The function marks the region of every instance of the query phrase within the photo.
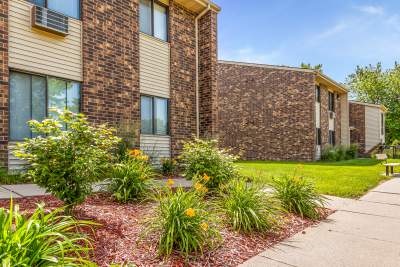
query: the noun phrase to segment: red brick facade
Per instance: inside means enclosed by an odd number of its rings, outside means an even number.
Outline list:
[[[199,94],[200,104],[200,136],[205,138],[210,137],[216,137],[217,133],[218,118],[217,109],[217,66],[218,62],[217,53],[217,13],[213,11],[209,11],[206,15],[201,18],[199,22],[199,51],[200,58],[199,65],[200,75],[199,80],[200,90]]]
[[[358,144],[359,148],[359,152],[360,154],[364,154],[366,153],[365,149],[366,147],[365,132],[365,106],[361,104],[354,103],[350,103],[350,111],[349,109],[350,117],[350,122],[349,122],[351,130],[350,132],[350,136],[351,144]]]
[[[219,135],[222,146],[233,147],[235,152],[242,152],[242,159],[255,160],[297,160],[312,161],[315,157],[316,142],[315,105],[315,73],[309,72],[267,67],[225,63],[219,63],[218,68],[218,93]]]
[[[83,42],[83,68],[84,78],[82,90],[82,112],[87,115],[90,120],[96,123],[102,123],[106,122],[114,124],[126,119],[139,122],[140,116],[139,67],[139,7],[138,0],[101,1],[85,0],[82,4]]]
[[[8,66],[8,0],[2,0],[0,3],[0,166],[7,166],[7,160],[8,132],[8,123],[9,113],[8,102],[9,104],[8,95],[9,71]]]

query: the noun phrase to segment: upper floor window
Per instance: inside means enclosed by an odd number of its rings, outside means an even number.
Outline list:
[[[140,0],[140,8],[139,12],[140,24],[140,31],[147,34],[151,35],[162,40],[167,41],[168,39],[168,7],[159,2],[155,0]]]
[[[10,140],[15,141],[20,141],[34,136],[27,124],[28,120],[36,120],[41,121],[47,117],[55,117],[54,109],[62,110],[67,109],[78,114],[80,110],[80,83],[56,78],[26,74],[25,73],[11,72],[10,77]]]
[[[65,15],[73,18],[80,19],[80,5],[81,1],[79,0],[67,0],[69,1],[63,0],[27,0],[30,2],[38,6],[40,6],[56,11]]]
[[[141,134],[162,135],[168,135],[169,115],[168,99],[156,97],[146,96],[141,96]]]
[[[331,92],[329,92],[328,106],[329,110],[330,111],[335,112],[335,94]]]
[[[320,86],[316,86],[316,102],[320,103],[321,101],[321,90]]]

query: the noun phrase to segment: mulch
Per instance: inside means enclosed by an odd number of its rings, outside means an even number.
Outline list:
[[[144,229],[143,219],[153,214],[154,203],[135,203],[122,205],[113,201],[108,194],[97,194],[88,198],[83,204],[76,207],[74,213],[77,218],[84,219],[90,219],[100,224],[91,235],[93,241],[94,251],[91,259],[101,266],[108,266],[112,263],[133,263],[140,266],[236,266],[277,243],[295,234],[303,231],[308,227],[320,223],[289,214],[282,217],[282,224],[278,231],[267,233],[257,233],[249,235],[240,234],[225,227],[221,227],[222,242],[219,246],[196,257],[190,257],[186,259],[177,254],[173,255],[166,260],[157,255],[157,236],[152,235],[146,236],[141,235]],[[49,210],[62,206],[62,202],[50,196],[13,199],[14,204],[19,204],[20,210],[29,212],[36,207],[36,203],[44,202]],[[9,200],[0,200],[0,207],[9,208]],[[324,218],[330,215],[333,211],[323,209],[322,213]]]

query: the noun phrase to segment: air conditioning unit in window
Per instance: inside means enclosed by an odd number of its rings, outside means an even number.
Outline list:
[[[329,118],[332,119],[336,119],[336,113],[332,111],[329,111]]]
[[[32,27],[36,28],[62,36],[66,37],[69,33],[69,28],[68,17],[64,15],[59,13],[40,6],[32,6]]]

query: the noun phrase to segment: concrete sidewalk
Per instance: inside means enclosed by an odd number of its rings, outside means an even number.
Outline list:
[[[306,229],[305,234],[300,233],[251,259],[241,266],[270,266],[321,267],[339,266],[370,267],[395,267],[400,266],[400,179],[396,178],[382,184],[367,194],[359,200],[351,200],[335,198],[331,199],[330,206],[339,210],[325,221],[315,227]]]

